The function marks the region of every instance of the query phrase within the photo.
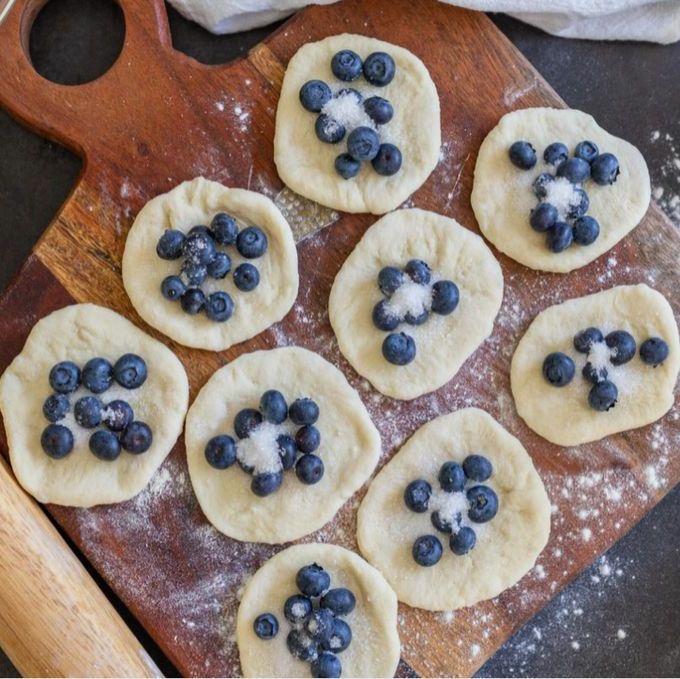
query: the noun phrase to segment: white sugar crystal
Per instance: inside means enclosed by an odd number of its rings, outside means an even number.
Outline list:
[[[431,306],[432,296],[432,289],[430,285],[425,285],[416,283],[410,280],[406,280],[394,293],[386,305],[386,311],[388,315],[396,318],[403,319],[408,313],[416,317],[420,316],[425,309],[429,310]]]
[[[254,474],[273,473],[280,471],[282,466],[277,443],[278,436],[285,432],[283,427],[267,422],[263,422],[250,433],[249,437],[239,441],[237,445],[237,457],[244,465],[254,468]]]
[[[610,359],[613,353],[612,351],[605,342],[593,342],[590,347],[587,360],[590,362],[594,369],[600,371],[603,369],[611,370]]]
[[[575,206],[580,204],[581,198],[574,185],[566,177],[556,177],[554,181],[545,184],[546,194],[544,201],[550,203],[557,209],[560,220],[564,220],[567,216],[570,207]]]
[[[291,607],[292,614],[295,618],[299,619],[305,616],[307,610],[306,606],[302,603],[298,602],[299,603],[294,603]]]
[[[322,112],[338,123],[344,126],[348,135],[354,128],[365,126],[375,130],[375,125],[371,118],[367,115],[362,104],[354,93],[348,92],[331,98],[322,108]]]
[[[451,493],[439,490],[432,494],[429,505],[430,511],[437,511],[442,519],[451,523],[453,527],[453,532],[457,533],[460,527],[470,525],[467,514],[469,505],[465,492],[455,492]]]

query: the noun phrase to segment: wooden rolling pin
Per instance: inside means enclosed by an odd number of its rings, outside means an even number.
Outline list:
[[[6,461],[0,456],[0,645],[23,676],[42,677],[46,676],[63,677],[86,676],[109,677],[158,677],[162,674],[40,508],[18,485]]]

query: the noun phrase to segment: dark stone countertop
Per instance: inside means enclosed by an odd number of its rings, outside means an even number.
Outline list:
[[[680,672],[680,537],[680,489],[676,489],[634,529],[505,644],[481,669],[478,676],[677,676]],[[605,128],[639,146],[650,167],[655,197],[680,229],[680,44],[667,47],[629,42],[609,43],[558,39],[501,15],[492,19],[548,80],[569,105],[592,113]],[[0,110],[0,240],[0,286],[4,286],[14,274],[76,181],[81,162],[67,151],[26,131]],[[120,12],[107,1],[82,3],[77,0],[52,0],[35,26],[31,43],[33,60],[40,71],[52,78],[80,81],[102,71],[102,64],[116,57],[115,41],[123,35]],[[221,63],[238,56],[269,33],[269,28],[232,36],[213,36],[169,10],[174,46],[207,63]],[[16,676],[16,672],[0,651],[0,676]],[[166,675],[174,669],[151,647]],[[133,627],[145,643],[149,642],[132,620]]]

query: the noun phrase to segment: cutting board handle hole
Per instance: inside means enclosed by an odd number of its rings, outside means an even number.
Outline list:
[[[49,0],[40,2],[28,3],[23,20],[24,47],[27,51],[34,69],[43,77],[55,83],[65,85],[80,85],[97,79],[109,70],[121,53],[125,38],[125,21],[122,10],[114,0]]]

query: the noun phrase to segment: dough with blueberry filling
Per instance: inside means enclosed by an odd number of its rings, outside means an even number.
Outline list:
[[[125,501],[140,492],[170,452],[182,430],[189,399],[188,381],[182,363],[167,347],[143,332],[122,316],[108,309],[91,304],[76,304],[56,311],[39,321],[32,329],[21,352],[8,367],[0,380],[0,402],[13,470],[20,484],[40,502],[83,507]],[[123,399],[133,408],[135,420],[144,422],[151,428],[153,438],[150,449],[137,455],[124,450],[112,461],[98,459],[89,448],[89,438],[95,430],[82,428],[74,421],[73,408],[76,399],[89,393],[82,386],[69,395],[71,411],[56,424],[68,426],[73,435],[73,450],[60,459],[51,459],[41,447],[41,434],[49,423],[43,413],[43,404],[52,392],[48,378],[52,367],[63,361],[70,361],[82,368],[91,358],[100,357],[113,363],[127,353],[136,354],[146,362],[147,376],[142,386],[127,390],[115,383],[102,393],[94,394],[106,404],[115,399]]]

